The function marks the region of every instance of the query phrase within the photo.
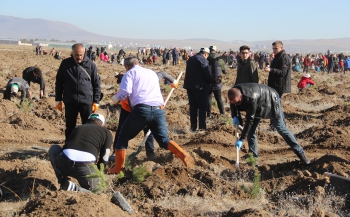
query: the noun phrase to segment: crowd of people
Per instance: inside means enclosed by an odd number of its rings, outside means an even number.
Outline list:
[[[170,151],[182,161],[186,167],[194,166],[194,159],[174,141],[168,137],[164,112],[164,102],[158,81],[163,80],[173,88],[178,88],[178,81],[164,71],[155,72],[142,66],[155,63],[159,57],[163,57],[162,64],[177,66],[181,57],[186,66],[186,71],[183,88],[186,89],[189,104],[190,132],[202,134],[207,130],[207,118],[212,118],[212,97],[216,100],[220,114],[225,114],[221,91],[223,77],[226,73],[228,67],[237,67],[237,75],[233,85],[228,92],[228,96],[233,124],[244,126],[240,137],[234,144],[240,150],[245,139],[249,147],[248,152],[258,159],[258,145],[256,131],[261,119],[270,119],[271,128],[279,133],[304,165],[309,165],[310,161],[292,133],[288,130],[282,109],[282,94],[291,92],[291,74],[297,64],[306,74],[302,76],[298,84],[299,91],[316,84],[308,73],[309,69],[332,72],[337,64],[344,73],[350,70],[350,57],[342,54],[309,54],[304,57],[298,54],[290,55],[284,50],[282,41],[274,41],[272,45],[272,53],[261,52],[255,53],[246,45],[240,46],[239,51],[219,52],[216,46],[204,47],[197,53],[176,47],[169,49],[147,48],[139,48],[136,55],[128,54],[121,48],[118,53],[108,53],[105,47],[98,48],[94,51],[91,45],[87,50],[83,44],[77,43],[72,46],[71,56],[62,60],[56,75],[55,90],[56,108],[65,114],[66,125],[65,134],[65,143],[62,147],[58,145],[52,146],[49,151],[50,159],[60,185],[61,189],[78,191],[95,190],[98,183],[97,179],[86,177],[92,173],[91,162],[106,165],[113,151],[115,163],[113,167],[106,170],[107,173],[116,174],[123,170],[129,141],[141,131],[152,131],[146,143],[146,155],[151,161],[157,158],[154,152],[154,139],[158,142],[159,146]],[[95,61],[97,57],[101,61],[114,64],[114,60],[125,67],[125,73],[117,73],[115,77],[120,87],[118,93],[112,97],[113,103],[121,103],[121,109],[118,128],[113,142],[112,134],[104,127],[105,117],[97,112],[103,95],[101,91],[101,81]],[[11,78],[6,86],[4,98],[9,100],[20,91],[22,100],[32,96],[30,89],[31,82],[40,84],[40,98],[45,97],[45,82],[41,71],[37,66],[25,68],[22,78],[17,77]],[[259,84],[259,72],[268,73],[267,85]],[[81,117],[82,125],[77,127],[77,116]],[[79,185],[69,180],[69,176],[76,178]],[[55,56],[58,52],[52,48],[50,55]],[[245,111],[245,121],[241,116],[240,111]]]

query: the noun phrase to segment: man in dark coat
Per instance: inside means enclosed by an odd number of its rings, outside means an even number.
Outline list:
[[[244,45],[240,47],[240,55],[241,57],[238,62],[237,73],[235,84],[246,83],[258,83],[259,79],[258,73],[258,69],[254,60],[251,60],[249,56],[250,54],[250,49],[248,46]]]
[[[98,108],[101,94],[100,79],[96,66],[88,57],[84,55],[85,51],[83,44],[77,43],[72,46],[72,57],[63,60],[57,72],[55,91],[56,108],[62,111],[62,100],[65,106],[66,129],[65,134],[67,140],[76,126],[76,119],[79,112],[83,124],[85,124],[90,114],[96,112]]]
[[[187,91],[188,98],[190,107],[190,115],[191,131],[195,132],[197,128],[197,114],[199,121],[199,130],[206,130],[206,112],[208,104],[208,96],[210,88],[210,85],[216,83],[210,73],[208,60],[207,59],[209,55],[209,48],[201,48],[199,53],[193,56],[187,61],[186,68],[186,72],[184,80],[184,87]]]
[[[272,45],[273,52],[275,56],[275,57],[272,62],[270,67],[265,67],[264,71],[269,72],[268,81],[268,86],[274,88],[277,92],[278,93],[280,98],[282,98],[282,94],[291,92],[291,65],[292,67],[291,61],[288,55],[283,48],[283,43],[280,41],[275,41]]]
[[[248,139],[249,150],[256,159],[258,156],[258,145],[256,136],[254,136],[261,119],[270,119],[272,124],[288,145],[292,148],[294,152],[299,158],[304,165],[310,164],[310,160],[305,155],[303,148],[299,145],[294,136],[288,129],[283,119],[283,112],[281,107],[280,98],[276,90],[263,84],[251,83],[242,83],[232,87],[228,92],[228,97],[230,102],[231,114],[234,120],[234,122],[239,123],[238,117],[240,117],[240,111],[246,111],[246,119],[240,138],[235,145],[240,149],[242,146],[244,139]]]
[[[211,87],[209,91],[208,102],[207,117],[211,117],[212,99],[212,95],[214,94],[215,99],[217,102],[218,108],[220,112],[220,114],[224,114],[225,112],[221,95],[221,89],[223,85],[221,81],[222,75],[222,73],[226,74],[225,68],[225,64],[223,60],[221,58],[219,54],[217,54],[216,50],[217,50],[216,46],[210,46],[209,49],[210,49],[210,53],[208,59],[209,65],[209,69],[211,73],[212,78],[216,81],[219,81],[216,83],[211,85]]]

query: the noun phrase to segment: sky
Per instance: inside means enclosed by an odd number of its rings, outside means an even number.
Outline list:
[[[29,19],[38,18],[69,23],[87,31],[107,36],[136,39],[185,39],[198,38],[219,40],[227,42],[236,40],[247,41],[274,40],[307,39],[333,39],[350,37],[350,29],[347,21],[348,11],[350,7],[350,0],[340,0],[336,1],[322,0],[245,0],[238,1],[234,0],[154,0],[105,0],[101,1],[91,0],[64,0],[54,1],[32,0],[0,0],[0,15],[11,16]]]

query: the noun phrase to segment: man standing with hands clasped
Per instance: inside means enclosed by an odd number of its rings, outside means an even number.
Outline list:
[[[83,124],[85,124],[90,114],[95,113],[98,109],[101,94],[100,79],[96,65],[85,55],[85,49],[82,43],[77,43],[72,46],[72,56],[62,61],[56,76],[55,98],[56,102],[56,108],[62,111],[63,107],[62,100],[65,106],[65,111],[66,127],[65,134],[67,140],[76,126],[76,120],[79,112]]]
[[[271,87],[276,90],[281,100],[282,98],[282,94],[285,93],[290,93],[291,91],[291,77],[292,65],[290,57],[288,55],[283,48],[283,43],[280,41],[276,41],[271,44],[273,45],[272,46],[273,52],[275,56],[272,62],[270,68],[269,66],[265,67],[264,71],[269,72],[268,81],[268,86]],[[271,122],[270,127],[273,131],[273,127]]]

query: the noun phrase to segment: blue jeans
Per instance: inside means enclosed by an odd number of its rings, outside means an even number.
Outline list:
[[[284,119],[284,115],[280,105],[281,103],[279,99],[279,107],[280,117],[277,119],[271,119],[271,123],[277,131],[283,138],[287,144],[291,147],[295,154],[299,155],[298,156],[304,152],[303,148],[299,145],[294,136],[289,130],[286,125]],[[253,124],[249,132],[248,133],[248,139],[249,151],[252,152],[254,157],[258,157],[258,144],[256,136],[256,131],[258,124],[259,126],[260,119],[256,118],[255,118],[253,122]]]
[[[118,137],[122,128],[123,123],[124,123],[128,116],[129,116],[130,112],[126,111],[125,109],[121,108],[121,110],[119,120],[118,128],[116,132],[114,142],[114,146],[113,144],[114,149],[117,149],[117,145]],[[154,138],[152,132],[148,137],[145,144],[146,152],[147,153],[155,152],[154,151]],[[148,128],[146,130],[146,128],[143,130],[145,135],[147,134]]]
[[[74,177],[79,182],[80,186],[86,189],[90,190],[94,190],[98,189],[99,178],[88,178],[85,176],[95,173],[93,168],[90,164],[92,163],[84,163],[80,162],[78,163],[74,163],[67,158],[62,151],[62,147],[58,145],[54,145],[49,148],[49,153],[51,164],[55,172],[59,184],[62,186],[68,178],[68,176]]]
[[[167,134],[167,129],[165,119],[164,111],[158,107],[152,107],[144,105],[136,105],[126,119],[123,124],[120,131],[116,145],[116,149],[127,149],[128,145],[128,141],[134,138],[140,131],[145,129],[146,127],[151,130],[152,133],[161,148],[168,149],[167,147],[170,140]]]
[[[190,118],[191,130],[195,131],[197,128],[197,116],[198,114],[199,124],[199,129],[201,129],[205,130],[206,128],[206,112],[209,104],[208,91],[193,89],[188,89],[187,92],[190,108]]]

